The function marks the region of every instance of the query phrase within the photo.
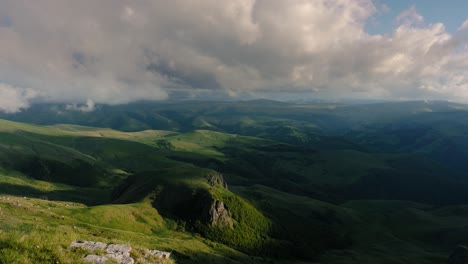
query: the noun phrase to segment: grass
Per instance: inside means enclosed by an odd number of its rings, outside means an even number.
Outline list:
[[[177,263],[294,263],[297,259],[316,260],[325,263],[344,263],[354,258],[359,263],[441,263],[454,245],[466,242],[468,212],[465,207],[438,207],[415,202],[376,200],[373,196],[364,201],[352,200],[339,192],[346,193],[348,186],[360,181],[376,169],[382,170],[390,183],[414,174],[402,174],[410,158],[399,154],[374,154],[361,149],[348,149],[346,142],[337,147],[323,151],[319,143],[308,145],[287,144],[271,140],[204,130],[181,133],[163,131],[123,132],[107,129],[68,125],[36,126],[0,120],[0,193],[4,194],[0,199],[0,263],[75,263],[85,252],[69,251],[68,246],[74,239],[119,243],[130,243],[136,248],[134,256],[141,256],[141,247],[172,251]],[[211,228],[205,225],[192,227],[193,219],[185,219],[176,210],[190,206],[197,193],[207,193],[212,198],[223,201],[234,220],[234,229]],[[30,159],[37,159],[37,167],[50,172],[54,168],[64,168],[55,176],[80,178],[90,175],[84,170],[77,174],[69,173],[65,169],[84,162],[97,171],[97,181],[87,186],[81,186],[70,181],[66,184],[58,178],[27,177],[28,171],[17,164]],[[214,170],[223,173],[229,184],[229,190],[208,184],[206,176]],[[310,134],[286,125],[275,137],[291,137],[306,142]],[[166,192],[168,205],[161,209],[154,209],[155,191]],[[431,177],[436,174],[430,161],[422,160],[418,166],[425,167],[424,182],[430,182]],[[208,127],[221,124],[209,118],[202,118],[194,121],[198,125]],[[367,189],[380,188],[381,177],[361,184]],[[277,121],[265,119],[261,126],[278,126]],[[255,120],[246,118],[244,121],[261,130]],[[253,255],[268,254],[274,258],[249,256],[243,252]],[[269,139],[274,131],[269,131],[264,136]],[[387,189],[392,195],[401,190]],[[443,186],[439,183],[426,188]]]
[[[0,119],[0,131],[2,132],[15,133],[24,131],[26,132],[50,136],[71,136],[100,137],[122,139],[141,142],[142,141],[150,141],[156,138],[172,134],[175,132],[166,131],[150,130],[135,132],[123,132],[111,129],[81,126],[75,125],[59,125],[47,126],[33,125],[5,120]]]
[[[59,183],[55,183],[33,179],[25,176],[17,172],[11,171],[0,170],[0,193],[10,195],[25,196],[50,200],[58,200],[83,203],[88,204],[96,204],[103,203],[109,200],[110,194],[108,190],[97,188],[83,188]]]
[[[49,201],[27,197],[5,196],[0,196],[0,205],[0,263],[80,263],[81,258],[86,252],[68,249],[69,244],[75,240],[83,240],[98,241],[108,243],[130,243],[139,252],[144,248],[172,251],[176,259],[182,259],[176,263],[205,263],[211,260],[215,263],[229,263],[230,259],[242,259],[249,264],[248,257],[225,246],[205,240],[200,237],[178,231],[172,231],[164,226],[169,225],[164,221],[151,219],[152,214],[146,214],[145,210],[154,210],[149,203],[144,203],[124,206],[114,205],[91,207],[76,203]],[[145,225],[154,226],[153,230],[144,227]]]
[[[48,127],[32,126],[6,122],[8,129],[4,129],[4,134],[0,139],[7,143],[9,152],[4,157],[4,162],[14,155],[25,155],[31,149],[30,145],[35,144],[33,153],[38,153],[42,157],[66,163],[70,153],[76,153],[77,158],[84,159],[92,158],[95,164],[100,166],[118,180],[106,185],[110,177],[101,178],[104,184],[88,187],[82,187],[33,179],[12,170],[7,162],[0,174],[0,189],[3,193],[17,196],[5,196],[5,206],[1,206],[3,216],[8,220],[0,224],[4,262],[17,258],[19,263],[33,262],[38,263],[70,263],[78,256],[73,252],[68,252],[67,245],[74,239],[127,243],[140,247],[153,248],[174,251],[176,257],[181,259],[179,263],[249,263],[250,259],[245,255],[221,244],[179,230],[175,221],[161,217],[146,198],[161,180],[170,184],[181,184],[195,189],[199,188],[210,189],[204,175],[210,171],[189,164],[165,160],[157,151],[159,146],[153,143],[153,137],[165,136],[164,133],[123,133],[106,131],[111,137],[102,136],[102,131],[87,128],[66,126]],[[110,187],[120,184],[122,179],[130,176],[133,169],[145,170],[145,168],[155,170],[146,174],[148,182],[138,177],[138,184],[149,184],[143,192],[130,191],[129,195],[140,194],[139,198],[127,198],[136,202],[129,204],[107,204],[110,200],[110,190],[101,187],[105,186]],[[42,245],[38,249],[35,244],[40,242],[39,238],[57,242]],[[104,205],[88,207],[82,203],[91,204],[101,203]],[[134,164],[138,156],[143,158]],[[135,140],[125,140],[126,136]]]
[[[197,130],[192,132],[184,134],[171,136],[166,137],[166,139],[174,149],[174,150],[187,152],[198,153],[202,155],[214,157],[219,158],[223,158],[224,154],[216,149],[224,146],[225,142],[236,136],[223,133],[204,130]]]

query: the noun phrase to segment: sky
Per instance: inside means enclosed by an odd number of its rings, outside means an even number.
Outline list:
[[[379,1],[373,1],[379,10],[373,18],[373,21],[367,25],[366,30],[373,34],[381,34],[395,29],[399,25],[395,22],[395,18],[401,13],[414,6],[419,14],[423,17],[426,23],[443,23],[447,31],[454,33],[459,27],[468,17],[467,13],[468,7],[468,1],[462,0],[436,1],[438,0],[387,0],[385,1],[381,0]]]
[[[164,100],[176,98],[335,98],[468,101],[468,1],[410,0],[210,0],[99,0],[0,0],[0,112],[18,112],[36,102],[68,102],[71,109],[92,110],[95,104],[119,104],[142,100]]]

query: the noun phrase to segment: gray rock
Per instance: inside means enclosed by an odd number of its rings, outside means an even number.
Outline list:
[[[119,263],[124,264],[132,264],[134,263],[134,259],[130,257],[131,246],[127,244],[109,244],[106,249],[106,256],[115,260]]]
[[[127,244],[108,244],[106,248],[106,253],[116,253],[127,254],[129,255],[131,250],[132,250],[131,246]]]
[[[214,171],[209,173],[206,176],[206,178],[208,182],[211,186],[216,186],[218,185],[226,189],[228,189],[228,187],[227,183],[224,179],[223,175],[221,173],[215,172]]]
[[[97,255],[90,254],[86,256],[85,256],[83,260],[87,262],[89,262],[95,264],[103,264],[107,262],[109,260],[106,257]]]
[[[86,249],[91,251],[100,250],[105,250],[107,246],[107,244],[101,242],[87,241],[75,241],[71,243],[70,247],[73,248],[81,248]]]
[[[223,202],[218,200],[213,199],[207,212],[207,222],[213,226],[222,227],[226,227],[233,228],[233,219],[232,219],[228,210],[225,206]]]
[[[135,260],[131,257],[130,253],[132,249],[131,245],[125,244],[108,244],[100,242],[88,241],[75,241],[70,244],[69,248],[82,248],[91,251],[102,251],[105,255],[103,256],[95,254],[89,254],[84,257],[83,260],[94,264],[100,264],[105,263],[109,260],[113,260],[120,264],[134,264]],[[145,249],[144,254],[145,258],[149,256],[156,257],[160,259],[166,259],[170,258],[171,253],[166,251],[152,250]],[[142,259],[138,259],[139,263],[146,263],[146,261]]]
[[[147,250],[147,254],[163,259],[167,259],[170,258],[171,253],[170,252],[155,250]]]
[[[135,263],[134,259],[130,256],[131,246],[126,244],[106,244],[101,242],[87,241],[75,241],[70,244],[70,248],[81,248],[92,251],[101,250],[105,251],[105,256],[100,256],[91,254],[86,256],[84,259],[89,262],[96,263],[105,263],[108,259],[112,259],[116,261],[121,264],[133,264]]]
[[[468,264],[468,247],[462,246],[460,245],[453,251],[449,258],[448,263],[449,264]]]
[[[122,254],[118,253],[108,253],[107,255],[106,253],[106,257],[110,258],[116,261],[121,264],[134,264],[135,262],[133,258],[129,256],[126,256]]]

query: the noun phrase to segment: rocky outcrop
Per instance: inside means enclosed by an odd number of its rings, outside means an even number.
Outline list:
[[[212,226],[221,227],[226,227],[233,228],[233,220],[230,215],[228,209],[222,201],[217,200],[212,197],[210,197],[208,205],[204,207],[203,214],[204,221]],[[209,184],[214,187],[216,186],[220,186],[226,189],[228,189],[227,183],[224,179],[222,174],[217,172],[210,172],[206,177]]]
[[[454,251],[453,251],[449,258],[448,263],[449,264],[468,264],[468,247],[459,245]]]
[[[227,183],[224,179],[223,175],[221,173],[215,172],[214,171],[207,174],[206,178],[209,184],[214,187],[215,186],[220,186],[226,189],[228,189],[228,187]]]
[[[225,206],[223,202],[212,198],[212,200],[208,205],[204,211],[204,221],[212,226],[219,227],[226,227],[233,228],[234,223],[227,208]]]
[[[120,264],[134,264],[135,260],[131,257],[130,253],[132,249],[130,245],[126,244],[108,244],[100,242],[88,241],[75,241],[70,244],[70,248],[81,248],[93,252],[84,256],[83,260],[94,264],[98,264],[105,263],[109,260],[112,260]],[[145,249],[145,255],[155,257],[162,259],[166,259],[170,258],[171,253],[163,251]],[[98,251],[102,251],[105,253],[102,255],[95,254],[97,250]],[[137,263],[145,263],[144,260],[141,260]]]
[[[175,185],[177,186],[164,186],[153,198],[153,205],[163,216],[171,218],[175,216],[179,219],[183,220],[190,224],[194,224],[198,222],[207,225],[215,227],[226,227],[233,228],[234,222],[229,211],[229,208],[219,199],[215,198],[213,194],[208,190],[204,189],[192,189],[185,186]]]

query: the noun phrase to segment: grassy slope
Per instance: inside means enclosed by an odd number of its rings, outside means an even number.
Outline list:
[[[235,191],[247,197],[269,215],[279,218],[282,225],[280,231],[286,232],[296,239],[294,242],[297,247],[309,247],[318,240],[324,247],[336,248],[321,256],[318,262],[334,264],[353,263],[443,263],[447,260],[448,252],[458,243],[467,242],[462,234],[456,234],[455,230],[462,230],[466,229],[462,219],[466,219],[466,207],[450,207],[434,210],[432,206],[405,201],[389,201],[379,200],[351,201],[339,206],[304,197],[284,193],[262,186],[254,186],[247,188],[238,186]],[[443,247],[437,239],[443,238]],[[454,211],[458,211],[458,215],[454,215]]]
[[[86,240],[95,240],[116,243],[130,243],[135,247],[155,248],[156,249],[174,251],[179,263],[250,263],[249,257],[227,247],[188,233],[178,230],[175,222],[163,219],[152,206],[149,200],[145,199],[137,203],[117,205],[105,205],[90,207],[80,203],[52,201],[30,197],[35,193],[23,192],[20,196],[0,195],[0,218],[2,223],[0,227],[0,263],[10,263],[13,258],[15,263],[49,263],[53,260],[63,263],[76,263],[77,256],[81,256],[83,252],[76,252],[66,249],[70,242],[77,239]],[[7,183],[16,186],[27,186],[32,189],[44,192],[52,192],[60,190],[69,190],[73,191],[76,187],[39,181],[3,171],[0,175],[0,183]],[[67,196],[55,198],[67,200]]]
[[[51,254],[63,260],[76,256],[62,248],[73,238],[113,240],[127,242],[144,247],[175,250],[179,252],[178,263],[226,263],[233,262],[248,263],[253,261],[241,253],[222,245],[182,231],[175,220],[163,217],[152,207],[145,194],[160,183],[160,179],[195,188],[211,188],[194,172],[205,166],[217,169],[230,168],[234,165],[245,169],[246,175],[239,171],[226,175],[229,181],[261,185],[233,188],[235,192],[242,195],[273,220],[284,224],[275,231],[282,235],[289,230],[303,237],[298,241],[303,247],[321,241],[336,249],[323,256],[323,263],[431,263],[440,263],[452,246],[463,241],[456,233],[468,216],[452,208],[441,209],[427,213],[426,206],[405,202],[400,205],[384,201],[355,201],[340,206],[322,202],[300,195],[287,194],[293,190],[279,191],[270,187],[285,187],[285,182],[270,182],[271,178],[281,180],[284,172],[295,175],[291,182],[307,175],[317,175],[320,170],[327,169],[329,183],[344,181],[354,181],[356,176],[373,168],[387,168],[387,157],[379,158],[354,150],[342,150],[320,153],[270,141],[200,130],[185,134],[180,134],[158,131],[149,131],[137,133],[126,133],[109,130],[72,126],[44,127],[1,121],[0,131],[4,133],[0,138],[0,146],[15,153],[31,152],[31,142],[42,147],[34,149],[53,159],[63,160],[70,156],[95,163],[107,170],[115,173],[114,178],[103,178],[105,182],[114,179],[120,181],[132,173],[143,176],[119,198],[131,204],[119,205],[103,205],[92,207],[74,203],[72,207],[65,207],[64,202],[52,202],[29,198],[9,198],[24,204],[37,203],[19,211],[7,200],[2,207],[2,214],[7,220],[0,227],[3,231],[1,238],[6,248],[28,238],[22,238],[28,233],[32,241],[25,244],[27,248],[10,248],[6,256],[27,250],[35,254]],[[100,195],[104,196],[101,201],[109,197],[100,184],[86,188],[31,179],[7,169],[1,172],[0,191],[18,196],[37,197],[46,196],[50,199],[88,203]],[[47,251],[36,250],[33,241],[44,234],[60,243],[44,245]],[[435,234],[444,234],[444,246],[440,248],[439,241],[420,242]],[[416,230],[404,227],[407,221],[421,224]],[[315,184],[322,183],[324,177],[307,179]],[[50,226],[64,232],[53,236]],[[49,204],[41,209],[36,204]],[[147,170],[159,173],[143,174]],[[213,193],[223,199],[223,193]],[[330,236],[327,230],[338,232]],[[351,248],[341,250],[351,242]],[[354,157],[354,161],[345,158],[350,155]],[[182,159],[195,165],[181,163]],[[351,165],[352,169],[347,176],[346,171]],[[295,168],[306,168],[302,173]],[[394,251],[403,252],[396,257]]]
[[[136,248],[140,247],[174,251],[179,263],[184,263],[188,261],[192,263],[226,263],[235,262],[228,258],[236,259],[241,262],[249,261],[245,255],[223,246],[186,233],[171,231],[170,227],[161,227],[162,222],[150,219],[154,222],[141,224],[142,219],[147,218],[148,210],[155,210],[147,203],[122,206],[106,206],[95,208],[88,208],[76,203],[44,201],[37,199],[3,196],[0,201],[2,212],[0,216],[2,223],[0,237],[1,252],[0,257],[0,263],[23,263],[51,263],[50,259],[63,263],[76,263],[84,253],[71,251],[66,247],[74,240],[89,240],[113,243],[130,243]],[[154,231],[147,229],[154,225]]]
[[[29,149],[28,144],[49,144],[49,148],[35,148],[37,154],[65,162],[74,152],[79,157],[91,157],[108,169],[125,176],[127,170],[146,168],[141,163],[157,163],[145,169],[166,168],[166,172],[158,174],[156,178],[150,177],[150,182],[157,184],[162,180],[178,185],[184,185],[194,189],[205,189],[212,188],[195,172],[197,168],[192,165],[166,160],[159,155],[148,154],[157,150],[153,140],[167,134],[158,132],[126,133],[107,131],[108,135],[117,139],[109,138],[95,132],[100,130],[75,126],[70,133],[70,126],[40,127],[4,121],[1,130],[7,134],[2,139],[12,145],[11,152],[23,154]],[[46,209],[61,215],[44,215],[44,222],[53,225],[58,220],[70,219],[64,223],[70,228],[79,224],[92,226],[96,236],[100,239],[127,240],[137,245],[142,244],[148,247],[148,240],[162,249],[175,250],[181,262],[199,263],[227,263],[232,262],[249,263],[250,259],[238,252],[220,244],[181,231],[175,221],[162,218],[145,197],[151,193],[151,188],[140,192],[129,192],[134,197],[126,197],[137,203],[122,205],[103,205],[94,207],[78,206],[74,208],[63,208],[60,202],[46,202],[51,205]],[[6,168],[2,170],[0,177],[0,190],[10,194],[28,197],[27,199],[35,202],[44,203],[32,197],[45,197],[56,200],[81,201],[93,204],[95,199],[105,203],[109,192],[98,185],[85,188],[57,183],[53,183],[32,179]],[[31,228],[28,218],[37,216],[40,212],[25,209],[26,214],[14,216],[13,211],[3,211],[8,217],[26,226],[24,232],[32,237],[39,236],[48,229]],[[64,245],[57,244],[54,249],[52,244],[47,251],[58,259],[75,258],[62,252]],[[11,247],[7,255],[22,254],[14,251],[16,240],[5,239],[5,247]],[[129,162],[120,163],[121,159],[129,158],[133,155],[146,156],[136,164]],[[5,139],[10,135],[19,134],[27,134],[27,138],[13,142]],[[7,229],[9,237],[22,236],[13,228]],[[31,250],[30,259],[38,257],[33,246],[29,249],[23,248],[18,251]],[[100,231],[96,234],[96,230],[113,230],[111,236],[105,237]],[[68,236],[64,238],[52,236],[51,240],[70,240]],[[72,231],[77,236],[86,236],[91,234]],[[89,142],[98,143],[99,147],[89,148]],[[135,193],[143,194],[135,200]],[[76,151],[86,149],[88,153]],[[11,202],[21,198],[10,198]],[[65,148],[64,153],[57,152]],[[107,196],[101,200],[97,197]],[[31,209],[37,205],[30,204]],[[28,241],[24,247],[30,246]],[[233,195],[228,191],[228,197]],[[24,263],[29,262],[25,257]],[[44,263],[50,260],[43,259]],[[124,170],[120,169],[119,164]]]

